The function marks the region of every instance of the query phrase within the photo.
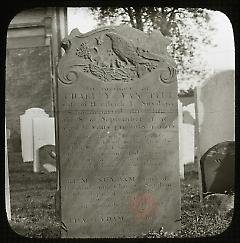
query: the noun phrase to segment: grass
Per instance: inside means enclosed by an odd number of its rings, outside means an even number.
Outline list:
[[[19,234],[27,237],[40,238],[60,238],[60,221],[55,211],[56,173],[46,174],[34,174],[33,171],[32,163],[23,163],[21,157],[21,153],[14,153],[10,152],[9,157],[10,188],[11,194],[11,207],[12,219],[10,223],[13,230]],[[186,168],[185,180],[181,180],[181,201],[182,207],[181,230],[175,234],[164,232],[164,229],[159,232],[150,232],[139,237],[155,238],[168,237],[200,237],[211,236],[219,234],[226,230],[231,222],[233,211],[220,214],[218,210],[219,206],[219,202],[215,200],[210,201],[200,204],[199,199],[197,175],[197,171],[194,164],[190,164]]]
[[[59,238],[60,234],[60,224],[55,212],[55,202],[56,180],[56,173],[46,174],[33,173],[33,168],[32,163],[24,163],[22,162],[20,153],[9,153],[9,166],[11,206],[12,220],[10,224],[13,230],[19,234],[29,237]]]

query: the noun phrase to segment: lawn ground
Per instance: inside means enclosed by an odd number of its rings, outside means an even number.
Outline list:
[[[32,171],[32,163],[22,163],[21,153],[16,153],[10,152],[8,156],[9,164],[11,207],[12,219],[10,223],[12,229],[19,234],[27,237],[40,238],[60,238],[60,228],[59,219],[56,214],[55,209],[56,173],[46,174],[36,173],[35,175]],[[165,231],[165,236],[169,237],[173,236],[180,237],[201,237],[217,235],[221,233],[227,229],[232,220],[233,210],[223,214],[218,213],[219,202],[215,200],[202,204],[199,203],[197,172],[195,164],[190,164],[185,167],[185,179],[181,181],[181,206],[182,210],[181,223],[181,231],[175,234],[169,234]],[[156,238],[164,236],[164,232],[149,232],[149,234],[138,237],[145,237]]]

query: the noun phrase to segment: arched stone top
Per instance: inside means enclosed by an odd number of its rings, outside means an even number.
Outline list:
[[[65,52],[58,65],[58,76],[60,81],[65,84],[70,84],[78,80],[79,74],[81,73],[91,78],[104,82],[134,82],[151,72],[158,70],[159,72],[159,80],[164,83],[167,84],[174,82],[176,74],[176,66],[174,62],[167,52],[166,48],[168,44],[168,42],[159,31],[154,31],[148,34],[136,29],[122,25],[120,26],[113,26],[105,27],[82,34],[77,29],[73,29],[69,35],[63,39],[61,45]]]

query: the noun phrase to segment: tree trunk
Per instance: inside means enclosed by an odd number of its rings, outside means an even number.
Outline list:
[[[131,7],[127,7],[123,9],[128,13],[130,20],[130,22],[133,28],[136,28],[136,26],[134,22],[134,17]]]
[[[141,13],[142,15],[141,10],[141,8],[137,7],[133,9],[135,9],[136,26],[136,28],[143,31],[143,24],[142,17]]]

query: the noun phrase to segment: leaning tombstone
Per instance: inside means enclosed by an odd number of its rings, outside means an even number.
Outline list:
[[[196,115],[196,128],[198,152],[197,151],[198,162],[200,177],[200,191],[204,192],[203,184],[205,183],[205,178],[201,173],[201,160],[203,165],[204,163],[211,164],[207,159],[208,162],[204,162],[209,155],[206,157],[207,152],[211,151],[210,149],[219,144],[226,142],[235,141],[235,118],[234,81],[235,79],[233,70],[229,70],[220,72],[214,75],[210,78],[201,86],[195,89],[195,95],[196,103],[195,101]],[[223,185],[217,185],[219,186],[214,186],[214,188],[221,188]],[[217,180],[220,184],[224,181]],[[231,163],[228,165],[231,166]]]
[[[43,145],[43,146],[39,148],[39,156],[40,172],[47,173],[56,172],[56,160],[55,145],[47,144],[48,145]]]
[[[230,193],[234,192],[234,184],[235,162],[235,142],[231,141],[225,141],[227,142],[220,143],[214,146],[207,151],[202,157],[200,161],[201,167],[203,186],[203,193],[206,195],[210,193]]]
[[[49,117],[49,116],[43,109],[39,108],[31,108],[27,110],[26,110],[24,114],[20,116],[20,123],[21,141],[21,145],[23,162],[28,162],[33,161],[33,134],[32,123],[32,119],[38,117]]]
[[[104,27],[82,35],[76,28],[61,42],[65,52],[58,65],[58,104],[57,108],[59,157],[61,214],[61,238],[104,238],[135,237],[153,230],[158,231],[161,227],[168,232],[176,232],[180,227],[180,195],[178,117],[178,109],[176,67],[166,50],[167,42],[160,32],[154,31],[150,34],[146,34],[138,30],[124,26],[118,27]]]
[[[50,144],[51,145],[55,145],[55,127],[54,118],[50,117],[52,118],[34,118],[33,121],[33,137],[34,145],[33,149],[34,153],[33,170],[35,172],[40,172],[39,155],[39,148],[43,146],[44,145]]]

